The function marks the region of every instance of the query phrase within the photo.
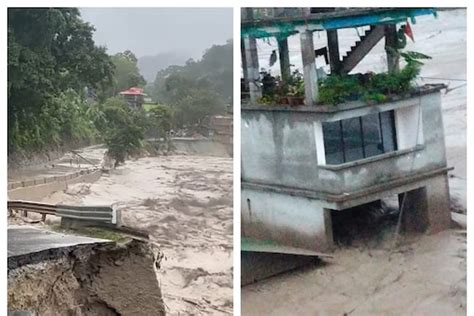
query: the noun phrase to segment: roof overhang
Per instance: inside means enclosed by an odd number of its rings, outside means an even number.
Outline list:
[[[437,16],[436,9],[432,8],[348,8],[329,12],[287,17],[273,17],[248,20],[243,20],[241,24],[241,37],[263,38],[270,37],[284,38],[302,31],[321,31],[335,29],[349,28],[380,24],[396,24],[410,19],[414,25],[416,16],[427,15],[432,15]]]

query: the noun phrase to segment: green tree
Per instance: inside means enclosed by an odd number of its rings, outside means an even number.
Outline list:
[[[205,82],[205,89],[210,89],[214,91],[224,103],[232,104],[233,93],[233,45],[231,39],[224,45],[215,45],[205,51],[201,59],[197,61],[190,59],[182,66],[174,65],[162,70],[157,73],[151,92],[152,97],[156,102],[161,103],[170,104],[176,102],[177,89],[173,88],[173,84],[183,83],[186,79],[188,82],[199,81],[202,86]],[[195,87],[193,83],[191,89]],[[175,78],[179,75],[178,79]]]
[[[149,127],[151,136],[155,138],[163,138],[168,141],[168,134],[172,127],[172,123],[173,113],[170,107],[165,105],[154,105],[149,111]]]
[[[145,116],[143,112],[130,109],[120,97],[111,97],[105,102],[102,108],[104,114],[105,124],[100,128],[103,132],[105,142],[108,148],[107,154],[116,161],[115,166],[124,162],[127,156],[135,154],[141,148],[145,135],[144,133],[147,127]],[[98,124],[103,124],[103,121],[99,121]]]
[[[208,126],[208,121],[211,115],[221,114],[226,110],[221,99],[217,93],[211,90],[201,89],[194,89],[189,91],[186,95],[178,100],[174,106],[174,121],[177,127],[186,127],[198,131]]]
[[[115,54],[111,58],[114,66],[113,83],[111,88],[101,94],[106,97],[110,97],[115,96],[121,91],[125,90],[131,87],[143,87],[146,85],[146,81],[140,73],[137,64],[137,57],[129,50]]]
[[[35,9],[9,8],[8,13],[8,146],[9,153],[19,150],[40,150],[52,145],[60,145],[66,143],[68,138],[76,138],[81,132],[69,129],[63,124],[70,124],[72,118],[64,119],[69,112],[84,116],[85,110],[78,108],[85,86],[96,89],[104,88],[112,82],[113,65],[104,48],[95,46],[92,36],[94,29],[91,25],[81,20],[78,8],[45,8]],[[57,104],[66,101],[61,105]]]

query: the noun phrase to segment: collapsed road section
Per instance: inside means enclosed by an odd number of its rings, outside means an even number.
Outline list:
[[[8,308],[10,312],[21,311],[31,315],[164,315],[165,311],[160,288],[155,272],[160,263],[161,253],[145,242],[133,239],[120,244],[108,240],[60,234],[32,227],[18,226],[10,226],[8,230]]]
[[[26,194],[18,197],[22,201],[9,201],[9,225],[26,223],[51,228],[59,226],[74,231],[74,226],[64,221],[94,219],[93,227],[99,226],[109,231],[137,237],[137,231],[144,233],[149,243],[160,245],[159,257],[164,257],[158,270],[147,278],[154,281],[157,277],[166,314],[175,315],[202,314],[222,315],[231,314],[233,309],[232,224],[232,160],[221,146],[202,140],[193,141],[188,139],[180,143],[182,154],[170,153],[166,155],[146,157],[130,160],[114,169],[103,172],[99,179],[68,184],[66,188],[43,194],[35,199]],[[81,155],[86,157],[97,156],[97,148],[83,148]],[[94,231],[93,235],[108,239],[114,237]],[[157,315],[141,309],[137,315]],[[99,210],[103,216],[100,226],[96,216]],[[21,291],[21,288],[10,285],[10,291]],[[130,285],[131,281],[117,279],[117,284],[121,281]],[[130,266],[128,271],[135,271],[140,268]],[[110,251],[114,251],[115,247],[107,246]],[[122,271],[117,268],[111,275]],[[30,187],[31,191],[36,189],[36,185]],[[139,288],[136,293],[144,292]],[[19,309],[23,305],[14,305]],[[120,312],[123,316],[129,313]]]

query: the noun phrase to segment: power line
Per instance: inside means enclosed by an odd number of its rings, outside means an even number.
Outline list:
[[[422,79],[437,80],[441,80],[454,81],[458,81],[467,82],[467,80],[466,79],[450,78],[443,78],[427,77],[420,76],[418,77]]]

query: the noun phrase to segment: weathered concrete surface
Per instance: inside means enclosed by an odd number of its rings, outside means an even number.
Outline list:
[[[222,144],[226,147],[226,149],[230,156],[233,156],[233,116],[211,116],[210,126],[214,133],[211,139]]]
[[[66,190],[68,186],[82,182],[89,183],[93,182],[98,180],[102,174],[102,170],[96,170],[89,173],[81,174],[77,174],[58,176],[53,178],[49,181],[45,183],[39,184],[33,183],[32,185],[18,188],[14,189],[8,191],[8,198],[14,200],[18,200],[41,201],[44,197],[49,195],[55,192],[60,191]]]
[[[440,92],[435,92],[419,97],[377,105],[367,105],[333,113],[305,112],[290,109],[286,111],[273,111],[263,107],[261,111],[242,109],[242,181],[318,191],[337,194],[347,193],[413,174],[446,167],[446,156],[442,118]],[[316,125],[322,121],[335,121],[351,117],[356,117],[382,111],[395,110],[396,118],[398,109],[421,106],[423,134],[422,148],[413,153],[396,155],[379,159],[371,159],[370,163],[353,162],[344,164],[339,168],[326,168],[326,164],[321,162],[324,155],[324,147],[319,145],[324,140],[315,133]],[[397,132],[397,138],[416,146],[416,133],[407,134],[403,129]],[[415,141],[407,142],[410,137]]]
[[[195,138],[172,138],[172,143],[174,150],[178,153],[193,155],[207,156],[220,157],[230,157],[231,153],[228,151],[228,147],[223,143],[204,138],[203,139]]]
[[[94,145],[74,150],[79,156],[69,151],[62,153],[57,152],[52,157],[47,154],[44,154],[44,158],[49,157],[40,161],[35,161],[34,157],[29,157],[25,165],[19,168],[18,164],[12,161],[10,161],[16,159],[9,157],[8,174],[8,180],[9,184],[13,182],[20,182],[26,180],[48,178],[52,178],[89,169],[93,169],[101,165],[104,155],[107,149],[104,145]],[[26,159],[26,157],[22,157],[21,159]]]
[[[282,245],[295,247],[299,247],[316,251],[324,251],[330,248],[332,244],[332,235],[331,220],[329,212],[320,206],[316,200],[307,198],[275,193],[253,190],[242,189],[241,197],[242,236],[260,240],[270,240]]]
[[[241,285],[244,286],[255,282],[260,281],[283,272],[287,272],[319,261],[318,257],[312,256],[306,256],[287,254],[271,253],[251,252],[241,251]]]

